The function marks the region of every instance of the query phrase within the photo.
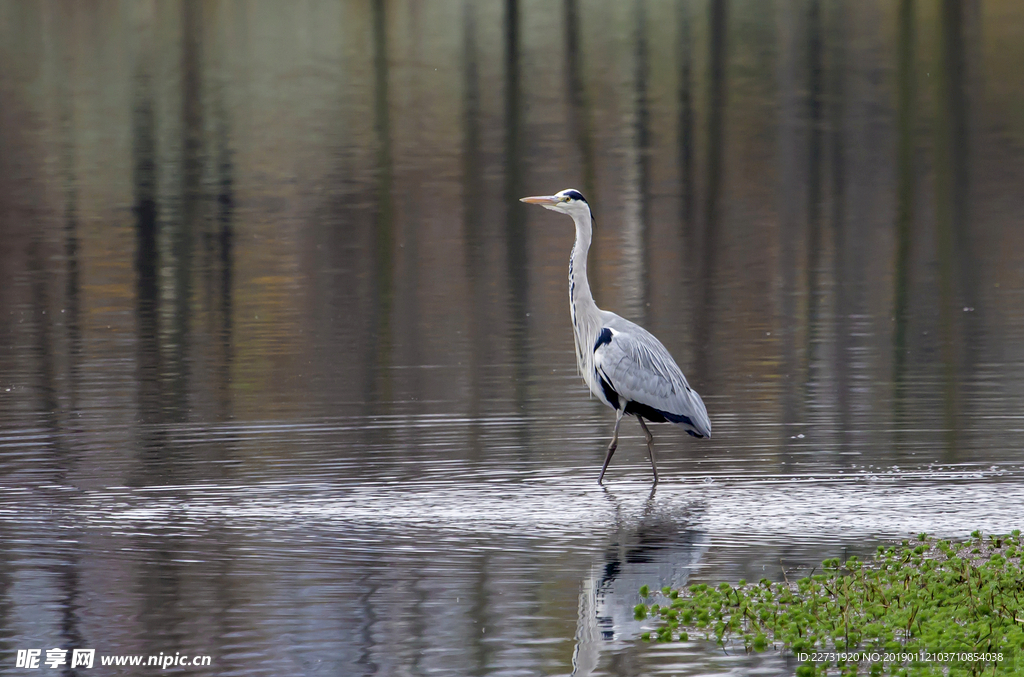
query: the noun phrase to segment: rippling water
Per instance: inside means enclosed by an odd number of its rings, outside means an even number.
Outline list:
[[[302,480],[286,462],[252,479],[89,489],[48,483],[2,490],[12,613],[7,628],[18,643],[68,644],[68,627],[83,629],[78,641],[110,651],[214,653],[218,674],[336,673],[498,672],[691,674],[732,669],[773,672],[786,670],[783,658],[716,654],[697,642],[651,648],[635,640],[646,625],[631,617],[640,586],[682,585],[689,580],[717,581],[805,574],[827,556],[867,555],[878,540],[924,532],[956,537],[969,527],[999,532],[1018,522],[1024,495],[1024,467],[1008,465],[932,466],[914,469],[852,467],[840,472],[831,464],[809,461],[797,473],[732,473],[729,462],[705,456],[706,472],[682,469],[652,492],[643,464],[624,464],[604,489],[594,482],[595,465],[511,469],[498,458],[483,464],[457,460],[429,470],[431,455],[406,460],[424,472],[360,477],[360,462],[334,460],[331,439],[341,441],[361,431],[353,421],[331,420],[305,424],[174,428],[172,435],[201,444],[257,438],[320,461],[318,477]],[[422,429],[424,436],[445,435],[451,424],[431,418],[378,424],[395,435],[405,426]],[[479,420],[478,425],[503,426],[510,422]],[[370,446],[351,444],[372,457]],[[5,440],[33,439],[27,432]]]
[[[98,655],[209,654],[213,664],[189,675],[668,675],[793,673],[790,657],[725,653],[699,641],[651,645],[637,639],[650,622],[632,618],[640,587],[806,575],[826,557],[868,556],[879,543],[927,532],[953,538],[1020,528],[1024,489],[1024,239],[1023,12],[1016,2],[641,0],[626,2],[310,2],[285,5],[228,2],[0,3],[0,531],[0,671],[13,674],[17,649],[95,648]],[[578,187],[597,213],[590,272],[598,304],[647,325],[667,345],[707,403],[715,438],[703,442],[655,425],[662,481],[654,492],[640,427],[628,420],[604,487],[595,482],[615,418],[584,390],[575,369],[564,278],[573,235],[568,219],[518,203],[517,197]]]

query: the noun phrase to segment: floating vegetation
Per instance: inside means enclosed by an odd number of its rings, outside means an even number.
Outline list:
[[[639,591],[646,602],[635,607],[637,620],[650,616],[661,621],[657,630],[641,636],[645,640],[666,642],[700,637],[724,647],[741,646],[746,652],[779,649],[791,652],[800,662],[798,677],[829,674],[912,675],[1024,675],[1024,574],[1020,565],[1024,547],[1019,529],[1008,536],[988,536],[975,532],[967,542],[955,543],[920,535],[917,542],[903,541],[902,546],[880,547],[872,561],[828,559],[822,563],[822,572],[793,582],[773,583],[764,578],[757,584],[692,585],[682,591],[666,588],[652,596],[646,585]]]

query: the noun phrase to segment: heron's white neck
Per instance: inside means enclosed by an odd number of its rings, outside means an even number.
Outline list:
[[[592,218],[588,207],[586,213],[579,215],[573,214],[576,231],[576,240],[571,254],[569,270],[570,304],[578,366],[581,374],[590,385],[593,368],[593,345],[596,340],[600,325],[599,311],[593,298],[587,275],[587,258],[592,238]]]

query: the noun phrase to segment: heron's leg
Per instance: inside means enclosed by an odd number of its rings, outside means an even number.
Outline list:
[[[617,446],[617,442],[619,426],[623,415],[623,411],[617,409],[616,414],[617,418],[614,426],[612,439],[607,451],[606,457],[599,477],[599,484],[601,484],[606,470]]]
[[[654,483],[657,484],[658,480],[658,475],[653,447],[653,437],[646,425],[642,417],[636,416],[645,434],[654,476]]]

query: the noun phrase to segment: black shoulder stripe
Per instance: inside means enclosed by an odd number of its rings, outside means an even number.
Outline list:
[[[617,411],[619,408],[619,398],[617,393],[613,387],[600,370],[595,370],[604,394],[606,398]]]
[[[594,348],[594,352],[603,345],[609,344],[612,339],[612,333],[609,327],[604,327],[601,331],[595,343]]]

